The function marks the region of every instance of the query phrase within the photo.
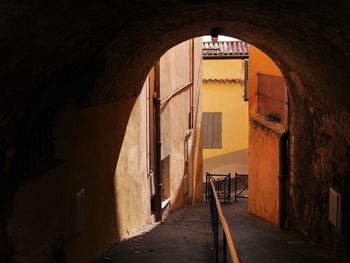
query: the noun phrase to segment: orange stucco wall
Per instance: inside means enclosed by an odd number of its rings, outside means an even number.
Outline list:
[[[277,122],[276,124],[265,120],[265,116],[257,113],[257,73],[272,74],[270,75],[283,76],[275,63],[265,54],[250,44],[249,82],[249,153],[248,157],[249,163],[249,175],[248,179],[249,187],[248,212],[253,215],[262,218],[275,225],[280,225],[279,213],[280,208],[279,170],[279,150],[280,138],[286,128]]]
[[[279,199],[279,139],[285,128],[280,124],[274,124],[265,120],[264,116],[259,115],[250,118],[250,131],[249,136],[250,145],[249,160],[250,164],[249,169],[249,194],[248,209],[249,213],[264,219],[276,225],[279,225],[279,212],[280,208]]]

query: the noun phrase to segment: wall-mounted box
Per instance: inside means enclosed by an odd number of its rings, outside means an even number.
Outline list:
[[[337,192],[331,187],[330,186],[329,195],[329,221],[335,226],[339,229],[340,227],[341,206],[341,195]]]

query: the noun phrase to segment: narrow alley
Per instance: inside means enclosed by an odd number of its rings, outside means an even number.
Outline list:
[[[204,202],[172,213],[164,223],[146,226],[140,229],[129,238],[112,247],[109,251],[97,259],[94,263],[117,262],[171,262],[215,262],[213,243],[213,235],[211,231],[209,205]],[[312,243],[298,234],[280,230],[272,225],[247,213],[247,199],[240,199],[239,201],[221,205],[228,221],[240,256],[241,262],[245,263],[286,262],[284,263],[337,262],[330,251]]]
[[[330,1],[285,0],[160,1],[117,0],[113,1],[43,1],[13,0],[0,3],[0,263],[212,262],[216,261],[218,248],[227,243],[232,254],[238,258],[231,236],[231,232],[242,262],[308,262],[350,262],[350,68],[345,61],[350,61],[350,0]],[[230,181],[221,177],[243,180],[249,190],[249,200],[230,198],[231,188],[220,197],[220,187]],[[208,174],[218,176],[218,183],[209,190],[219,192],[216,200],[210,199],[213,208],[228,196],[229,202],[210,210],[208,203],[203,203],[203,186]],[[224,230],[218,226],[218,213]]]

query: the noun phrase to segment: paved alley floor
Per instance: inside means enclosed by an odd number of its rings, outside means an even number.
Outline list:
[[[171,213],[165,223],[146,226],[138,231],[132,238],[121,242],[113,247],[93,263],[120,262],[120,263],[127,262],[131,263],[140,262],[170,263],[175,262],[215,262],[213,246],[213,235],[211,231],[209,208],[208,204],[203,203]],[[333,254],[310,242],[301,236],[297,234],[286,231],[282,231],[268,223],[264,221],[247,214],[247,199],[239,199],[238,203],[223,204],[223,209],[226,217],[231,226],[233,237],[237,246],[242,263],[271,263],[275,262],[288,263],[337,262],[329,255]]]
[[[213,236],[211,231],[209,206],[204,203],[184,208],[169,215],[165,223],[149,225],[139,230],[134,237],[119,243],[94,262],[97,263],[116,262],[121,263],[127,262],[130,263],[138,262],[151,263],[171,263],[179,262],[183,263],[190,262],[201,262],[205,263],[214,261],[212,244]]]
[[[242,263],[248,263],[311,263],[316,262],[320,263],[339,262],[334,259],[331,252],[309,241],[299,234],[287,231],[282,231],[270,224],[262,220],[252,216],[247,213],[247,199],[237,199],[239,200],[222,206],[226,218],[231,227],[231,231]]]

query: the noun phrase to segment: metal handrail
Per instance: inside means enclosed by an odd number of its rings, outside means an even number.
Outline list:
[[[211,212],[212,229],[214,233],[214,245],[216,253],[216,263],[219,259],[219,243],[218,239],[219,233],[219,218],[222,224],[223,232],[223,262],[227,262],[227,246],[231,256],[232,262],[236,263],[240,263],[240,261],[238,253],[231,234],[230,228],[224,215],[222,211],[221,205],[216,192],[215,187],[212,181],[210,181],[212,194],[211,192],[210,208]]]

